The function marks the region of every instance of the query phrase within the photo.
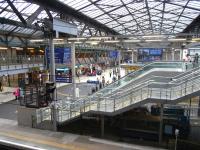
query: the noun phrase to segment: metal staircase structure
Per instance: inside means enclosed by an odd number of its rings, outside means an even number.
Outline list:
[[[63,100],[61,104],[60,102],[57,109],[57,122],[60,124],[70,121],[83,115],[90,114],[98,114],[112,116],[131,110],[133,108],[149,103],[155,103],[172,104],[186,99],[194,96],[199,95],[200,89],[200,68],[196,68],[186,72],[184,72],[174,77],[170,77],[169,79],[164,82],[156,82],[155,78],[161,78],[159,77],[151,77],[146,80],[136,83],[135,82],[137,78],[139,78],[146,72],[153,69],[163,68],[168,69],[171,67],[171,69],[183,69],[184,71],[184,66],[182,62],[155,62],[145,66],[141,69],[128,75],[112,84],[106,87],[92,95],[85,98],[82,98],[75,101],[69,101]],[[36,116],[42,121],[45,120],[50,120],[51,117],[49,112],[50,112],[47,107],[45,110],[40,110],[40,114]]]

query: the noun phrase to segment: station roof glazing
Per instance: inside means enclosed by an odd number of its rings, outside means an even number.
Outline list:
[[[124,35],[127,34],[135,35],[158,34],[164,34],[179,33],[183,31],[196,17],[200,15],[200,0],[58,0],[84,14]],[[23,0],[0,0],[0,17],[17,21],[18,22],[29,21],[33,26],[35,22],[48,17],[48,13],[44,10],[41,11],[33,21],[30,21],[30,17],[39,9],[40,5],[33,4]],[[36,35],[40,33],[34,29],[28,29],[24,27],[16,27],[15,25],[1,24],[0,23],[0,27],[2,31],[21,33],[31,35]],[[22,17],[22,20],[9,4],[9,1],[14,5]],[[50,11],[52,18],[59,14],[51,11]]]
[[[100,22],[117,31],[122,34],[162,34],[179,33],[183,31],[192,21],[194,19],[200,14],[200,0],[80,0],[59,0],[66,4]]]

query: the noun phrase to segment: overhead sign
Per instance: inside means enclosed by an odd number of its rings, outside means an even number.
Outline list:
[[[142,48],[138,49],[138,60],[143,62],[147,61],[145,62],[152,61],[158,61],[162,59],[162,57],[163,49],[155,48]]]
[[[55,31],[69,34],[74,35],[76,36],[78,33],[78,29],[76,25],[68,23],[62,20],[57,18],[53,18],[53,30],[55,30]]]
[[[56,48],[54,49],[55,57],[55,63],[58,64],[71,64],[71,48],[67,47],[65,48]],[[48,48],[46,48],[46,53],[47,63],[50,64],[50,53]]]
[[[117,58],[118,56],[118,51],[110,51],[109,53],[109,57],[112,58]]]

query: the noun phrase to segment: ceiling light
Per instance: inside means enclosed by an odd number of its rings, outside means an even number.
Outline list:
[[[143,36],[143,38],[156,38],[163,37],[163,35],[147,35]]]
[[[56,39],[58,38],[52,40],[57,41],[63,41],[65,39],[58,39],[60,38]]]
[[[121,41],[117,40],[107,40],[109,41],[104,41],[104,43],[119,43]]]
[[[141,40],[134,39],[136,40],[133,39],[131,40],[123,40],[123,42],[128,43],[141,42]]]
[[[179,38],[181,39],[169,39],[167,40],[172,42],[175,41],[173,42],[178,41],[186,41],[186,39],[182,38],[183,39]]]
[[[23,50],[23,48],[19,47],[11,47],[11,48],[19,50]]]
[[[113,37],[91,37],[88,39],[95,40],[103,40],[101,39],[105,40],[108,40],[112,38]]]
[[[30,42],[43,42],[45,40],[43,39],[34,39],[30,40]]]
[[[200,41],[200,38],[192,38],[192,41]]]
[[[77,41],[73,43],[77,44],[82,44],[82,42],[80,41]]]
[[[146,42],[160,42],[164,40],[161,39],[154,39],[150,40],[146,40]]]
[[[90,45],[95,45],[99,44],[99,41],[87,41],[84,43],[92,44]]]
[[[28,50],[32,50],[36,48],[27,48]]]
[[[81,38],[68,38],[69,41],[76,41],[83,40],[87,39],[83,37]]]
[[[0,47],[1,50],[7,50],[9,48],[5,47]]]

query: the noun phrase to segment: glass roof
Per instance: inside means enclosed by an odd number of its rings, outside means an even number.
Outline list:
[[[164,34],[179,33],[183,31],[200,13],[200,0],[58,0],[65,4],[86,15],[99,22],[113,29],[121,34],[141,35],[148,34]],[[13,9],[11,5],[9,5],[7,0],[0,0],[0,17],[20,22],[23,22],[23,19],[33,25],[38,21],[44,18],[48,18],[50,16],[44,8],[41,9],[39,5],[34,4],[27,2],[23,0],[10,0],[19,13],[17,14]],[[20,33],[29,35],[34,36],[38,36],[40,32],[33,29],[26,29],[23,27],[17,27],[13,25],[4,24],[0,24],[1,29],[9,33]],[[84,28],[83,24],[76,22],[79,25],[78,28],[80,30]],[[51,15],[54,17],[60,14],[50,11]],[[34,15],[38,11],[40,12],[33,20],[29,19],[34,16]],[[19,14],[22,16],[20,18]]]
[[[179,33],[183,31],[192,21],[194,19],[200,14],[200,0],[80,0],[59,0],[62,2],[81,12],[90,17],[100,22],[117,31],[122,34],[162,34]]]

